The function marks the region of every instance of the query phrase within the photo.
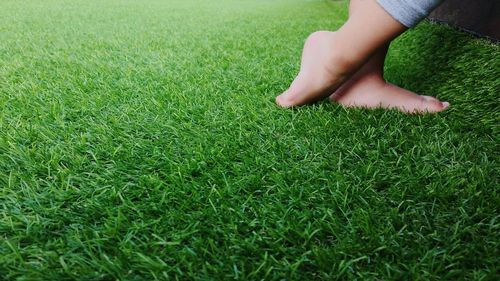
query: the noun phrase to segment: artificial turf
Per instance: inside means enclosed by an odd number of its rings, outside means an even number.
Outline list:
[[[336,30],[347,17],[347,2],[288,0],[87,1],[41,0],[25,1],[1,0],[0,11],[0,280],[110,280],[337,279],[461,279],[494,280],[499,278],[500,252],[499,139],[500,46],[444,26],[425,22],[400,37],[391,47],[386,69],[388,80],[420,93],[436,96],[451,103],[451,109],[436,115],[407,115],[394,111],[354,109],[349,111],[327,101],[293,110],[283,110],[274,105],[273,98],[287,87],[298,69],[303,40],[314,30]]]

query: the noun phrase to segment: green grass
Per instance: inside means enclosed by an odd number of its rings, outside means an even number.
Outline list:
[[[416,116],[381,110],[346,110],[328,101],[294,110],[281,110],[273,104],[274,96],[284,90],[297,71],[303,41],[309,33],[321,29],[336,30],[346,18],[347,2],[291,0],[76,1],[52,0],[23,1],[1,0],[0,11],[0,280],[118,280],[326,279],[449,279],[498,280],[500,275],[499,116],[500,71],[499,46],[443,26],[423,23],[394,42],[387,63],[387,79],[402,86],[452,102],[451,109],[437,115]]]

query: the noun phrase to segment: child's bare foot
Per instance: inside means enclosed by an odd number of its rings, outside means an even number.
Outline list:
[[[313,33],[306,41],[302,56],[300,72],[287,90],[276,98],[276,103],[283,107],[291,107],[314,102],[331,94],[331,99],[346,106],[396,108],[404,112],[438,112],[447,108],[449,104],[428,96],[420,96],[412,92],[385,82],[383,78],[383,64],[389,43],[396,37],[408,29],[388,13],[374,0],[366,1],[351,1],[349,19],[337,32],[322,31]]]
[[[334,93],[330,97],[331,100],[339,103],[346,107],[384,108],[395,108],[406,113],[434,113],[444,110],[449,106],[449,102],[442,102],[430,96],[422,96],[384,81],[381,75],[375,71],[370,73],[363,73],[363,69],[353,77]]]
[[[385,82],[383,78],[383,62],[388,48],[383,48],[378,52],[338,89],[338,86],[343,83],[348,76],[347,72],[342,73],[342,65],[336,67],[334,63],[342,62],[342,58],[333,52],[336,45],[335,32],[322,31],[313,33],[306,41],[303,52],[300,71],[288,90],[276,98],[276,103],[283,107],[291,107],[313,102],[333,92],[330,99],[347,107],[386,108],[396,108],[403,112],[411,113],[438,112],[447,108],[449,104],[428,96],[421,96],[409,91]]]
[[[276,103],[283,107],[291,107],[311,103],[326,97],[337,90],[356,70],[369,60],[376,50],[385,45],[404,32],[407,28],[395,19],[374,0],[366,1],[355,1],[357,6],[355,12],[350,13],[349,18],[343,26],[336,32],[315,32],[306,40],[302,56],[300,71],[288,90],[276,98]]]
[[[338,87],[346,78],[339,64],[339,54],[335,53],[335,37],[335,32],[322,31],[314,33],[308,37],[305,44],[302,56],[300,72],[291,84],[288,90],[276,97],[276,102],[279,106],[286,107],[291,107],[311,103],[328,96],[338,88]]]

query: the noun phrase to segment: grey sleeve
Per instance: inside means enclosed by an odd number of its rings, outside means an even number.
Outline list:
[[[393,17],[402,24],[410,28],[415,26],[422,20],[430,14],[443,0],[377,0],[378,3]]]

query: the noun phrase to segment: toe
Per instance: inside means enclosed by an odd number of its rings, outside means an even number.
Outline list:
[[[422,96],[422,112],[424,112],[433,113],[442,111],[449,107],[450,104],[447,102],[442,102],[437,99],[433,97],[427,96]]]
[[[289,96],[289,92],[288,90],[284,92],[281,95],[277,96],[275,101],[277,105],[284,108],[288,108],[293,106],[293,104],[290,100]]]

